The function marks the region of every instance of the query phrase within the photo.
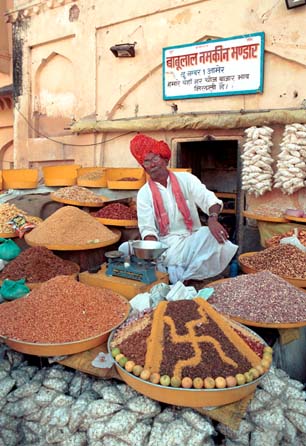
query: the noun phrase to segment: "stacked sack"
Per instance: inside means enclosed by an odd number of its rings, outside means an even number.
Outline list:
[[[272,137],[273,129],[266,126],[260,127],[258,128],[253,126],[245,130],[246,140],[243,146],[243,152],[241,156],[242,160],[242,189],[251,194],[259,196],[272,189],[272,185],[273,171],[271,165],[273,163],[273,159],[271,155]]]
[[[104,380],[70,369],[58,364],[51,364],[45,368],[29,364],[24,355],[13,351],[0,342],[0,446],[46,446],[50,445],[63,446],[211,446],[220,444],[220,434],[224,446],[306,446],[306,407],[304,385],[298,381],[290,379],[286,373],[279,369],[272,369],[261,381],[242,421],[238,430],[234,431],[224,424],[218,423],[190,408],[183,408],[161,404],[140,394],[122,382],[114,380]]]
[[[291,194],[304,187],[306,175],[306,125],[295,123],[294,124],[286,125],[281,144],[280,145],[280,151],[277,162],[277,168],[274,179],[274,188],[281,189],[282,192],[286,194]]]
[[[0,446],[46,446],[50,445],[65,446],[214,446],[214,430],[211,420],[188,408],[164,407],[160,404],[138,393],[121,381],[99,379],[78,371],[74,371],[58,364],[40,368],[28,363],[22,354],[13,351],[0,343]]]
[[[217,428],[225,437],[225,446],[302,446],[306,445],[306,407],[304,385],[300,382],[296,380],[290,379],[286,372],[280,369],[271,368],[268,374],[262,379],[248,407],[247,413],[240,425],[239,430],[235,431],[220,423]]]

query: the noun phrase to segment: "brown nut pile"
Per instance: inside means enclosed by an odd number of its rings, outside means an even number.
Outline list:
[[[283,238],[290,237],[294,235],[294,231],[293,229],[281,234],[275,235],[266,241],[266,246],[269,247],[278,246],[280,242]],[[305,246],[306,246],[306,230],[302,229],[298,229],[297,233],[297,237],[300,242]]]
[[[306,253],[291,244],[279,244],[278,246],[272,247],[248,256],[244,256],[240,261],[241,264],[259,271],[268,270],[275,274],[280,276],[293,278],[306,279]]]
[[[102,198],[97,195],[88,189],[84,187],[78,186],[71,186],[67,187],[64,187],[57,190],[53,195],[58,198],[63,199],[73,200],[73,201],[85,203],[97,203],[97,205],[101,204],[103,202]]]

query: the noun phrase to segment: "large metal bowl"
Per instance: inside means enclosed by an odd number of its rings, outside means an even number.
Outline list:
[[[166,249],[168,249],[167,245],[164,244],[158,241],[144,240],[137,240],[139,241],[134,241],[130,242],[134,255],[139,258],[147,260],[154,260],[158,258]]]

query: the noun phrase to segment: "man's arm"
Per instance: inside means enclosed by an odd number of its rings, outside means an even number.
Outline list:
[[[219,243],[224,243],[229,237],[229,235],[226,229],[220,224],[218,220],[221,209],[221,207],[219,204],[215,204],[209,208],[208,221],[208,226],[212,234],[216,239]]]

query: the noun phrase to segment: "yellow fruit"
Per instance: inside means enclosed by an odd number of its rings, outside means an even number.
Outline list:
[[[124,356],[120,358],[118,362],[119,362],[120,366],[124,367],[126,363],[128,360],[129,359]]]
[[[175,376],[171,377],[170,383],[172,387],[180,387],[181,385],[181,379],[178,377]]]
[[[135,365],[135,362],[130,360],[126,362],[125,367],[125,368],[128,372],[132,372]]]
[[[229,387],[235,387],[237,384],[237,379],[233,376],[229,376],[225,378],[226,382],[226,386]]]
[[[267,352],[272,354],[273,353],[273,349],[269,346],[265,346],[263,350],[264,354],[265,353]]]
[[[156,372],[155,372],[151,374],[149,379],[150,381],[151,382],[155,384],[158,384],[160,381],[160,374]]]
[[[236,374],[235,377],[237,381],[238,386],[239,385],[242,385],[246,383],[246,379],[244,375],[245,374],[240,373],[238,374]]]
[[[255,368],[251,368],[249,371],[249,373],[251,373],[253,377],[253,379],[257,379],[260,375],[259,371],[254,367]]]
[[[120,355],[120,350],[117,346],[115,349],[114,347],[111,351],[111,354],[114,359],[119,353]]]
[[[262,360],[266,360],[270,362],[270,364],[272,363],[273,359],[271,354],[269,353],[264,353],[262,359]]]
[[[270,368],[272,361],[266,358],[265,358],[261,360],[261,364],[265,371],[266,371]]]
[[[136,365],[134,366],[132,371],[135,376],[140,376],[141,373],[143,369],[143,367],[139,365]]]
[[[193,387],[197,389],[199,389],[203,388],[203,379],[199,377],[197,377],[193,379]]]
[[[215,380],[216,389],[217,388],[225,388],[226,386],[226,382],[225,378],[221,377],[217,377]]]
[[[262,365],[260,364],[255,367],[256,369],[256,371],[257,369],[260,375],[261,375],[265,373],[265,371]]]
[[[150,371],[146,369],[143,369],[140,374],[140,378],[144,380],[148,380],[150,377]]]
[[[122,357],[123,357],[125,356],[121,353],[120,353],[116,355],[115,359],[118,363],[119,361]]]
[[[193,383],[192,379],[189,377],[184,377],[181,382],[182,387],[185,388],[191,388]]]
[[[249,372],[245,372],[244,374],[246,381],[246,383],[248,383],[252,381],[253,379],[253,375]]]
[[[170,377],[168,375],[164,375],[160,377],[160,384],[164,386],[169,386],[170,384]]]
[[[215,380],[211,377],[206,377],[204,380],[204,386],[206,389],[210,389],[215,388]]]

